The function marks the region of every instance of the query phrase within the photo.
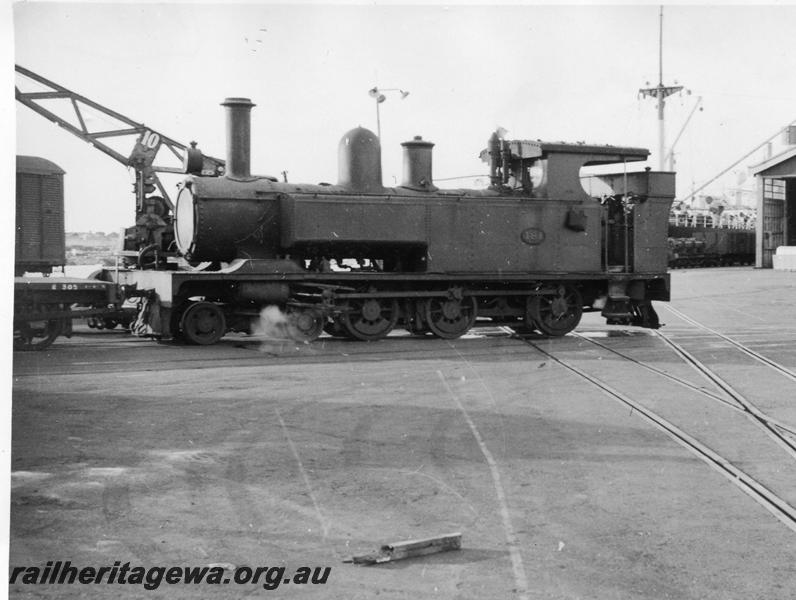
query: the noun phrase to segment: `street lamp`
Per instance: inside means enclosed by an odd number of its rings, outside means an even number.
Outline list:
[[[389,92],[396,91],[400,93],[402,101],[409,95],[409,92],[396,88],[382,88],[374,87],[367,92],[375,101],[376,105],[377,127],[377,135],[380,141],[381,137],[380,124],[380,112],[379,105],[386,100],[386,96],[383,92]]]

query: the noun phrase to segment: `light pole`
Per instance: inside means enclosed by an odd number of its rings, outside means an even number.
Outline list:
[[[396,91],[400,93],[402,101],[409,95],[409,92],[396,88],[382,88],[374,87],[367,92],[375,101],[376,106],[377,128],[377,135],[380,141],[381,138],[380,121],[380,112],[379,105],[386,100],[386,96],[383,92],[389,92]]]

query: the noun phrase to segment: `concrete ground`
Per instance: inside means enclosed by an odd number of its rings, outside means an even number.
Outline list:
[[[309,346],[233,335],[209,349],[161,344],[123,334],[77,327],[74,338],[57,341],[47,352],[14,355],[10,566],[45,568],[48,560],[97,567],[104,565],[218,567],[231,579],[234,567],[285,567],[285,578],[303,566],[332,568],[325,585],[283,583],[273,591],[260,584],[165,584],[153,592],[135,584],[25,584],[19,580],[9,588],[12,597],[237,598],[245,596],[320,598],[770,599],[791,597],[796,589],[796,534],[727,480],[630,410],[519,340],[492,328],[453,342],[397,334],[375,344],[322,338]],[[796,274],[740,268],[673,271],[673,307],[796,370]],[[796,506],[796,461],[784,452],[778,454],[764,434],[727,416],[728,410],[685,398],[655,377],[617,359],[608,360],[575,336],[533,342],[572,361],[669,417],[768,483]],[[667,333],[782,420],[796,425],[796,383],[777,377],[669,313],[662,304],[657,306]],[[698,382],[652,332],[605,326],[597,315],[586,315],[578,330]],[[382,544],[451,533],[462,533],[462,550],[368,567],[343,562],[346,557],[375,551]]]

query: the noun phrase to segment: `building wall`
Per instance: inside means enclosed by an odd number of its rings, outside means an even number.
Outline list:
[[[796,158],[790,150],[784,159],[773,164],[769,163],[756,172],[758,203],[757,207],[758,213],[756,232],[756,268],[770,268],[774,265],[772,258],[778,246],[796,246]]]
[[[785,234],[786,238],[785,243],[789,246],[796,246],[796,178],[790,178],[785,180],[786,184],[786,205],[785,209],[786,217],[786,221]]]

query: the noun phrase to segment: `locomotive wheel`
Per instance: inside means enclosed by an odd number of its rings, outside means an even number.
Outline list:
[[[222,310],[213,302],[200,301],[190,304],[184,311],[180,321],[181,331],[186,341],[193,344],[202,345],[212,345],[219,341],[226,332],[226,321]]]
[[[312,308],[291,308],[288,312],[288,334],[292,340],[306,343],[311,342],[317,339],[323,331],[325,319],[320,312]]]
[[[424,304],[424,313],[425,321],[432,333],[443,339],[455,339],[466,333],[474,325],[477,315],[477,301],[475,297],[458,299],[454,298],[429,298]]]
[[[552,336],[562,336],[573,330],[579,323],[582,315],[583,307],[581,294],[574,286],[563,285],[558,288],[556,295],[549,296],[533,296],[529,298],[527,308],[529,317],[533,320],[536,327],[544,334]]]
[[[387,336],[394,327],[398,319],[399,313],[399,306],[397,300],[369,298],[371,299],[362,299],[352,300],[349,305],[350,310],[342,314],[341,321],[348,334],[354,338],[365,341],[377,340]]]
[[[51,319],[40,321],[27,321],[18,323],[14,323],[13,344],[14,350],[25,351],[40,351],[50,346],[62,331],[64,327],[63,321],[59,319]]]

